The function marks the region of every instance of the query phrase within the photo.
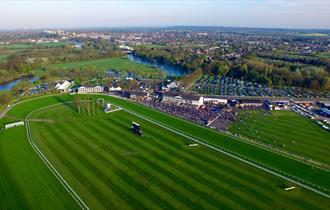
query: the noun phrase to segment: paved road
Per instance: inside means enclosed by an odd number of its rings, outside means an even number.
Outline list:
[[[10,107],[6,107],[0,114],[0,119],[3,118],[12,107],[13,106],[8,106]]]

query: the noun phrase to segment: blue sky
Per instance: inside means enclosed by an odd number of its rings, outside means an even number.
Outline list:
[[[330,0],[202,0],[198,1],[180,0],[125,0],[117,1],[105,0],[101,1],[77,0],[61,0],[57,1],[45,0],[34,1],[30,0],[2,0],[0,3],[0,28],[58,28],[81,27],[107,27],[130,26],[158,26],[181,25],[203,25],[222,26],[255,27],[298,28],[321,28],[330,29]]]

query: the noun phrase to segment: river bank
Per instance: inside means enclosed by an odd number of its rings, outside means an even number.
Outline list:
[[[19,77],[8,81],[0,82],[0,91],[5,90],[9,90],[13,87],[20,83],[26,79],[28,79],[31,83],[36,81],[37,79],[38,81],[38,77],[37,76],[29,75],[24,75]]]

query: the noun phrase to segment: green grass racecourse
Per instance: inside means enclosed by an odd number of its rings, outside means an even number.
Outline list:
[[[317,204],[312,202],[303,204],[302,199],[297,206],[295,200],[299,196],[309,198],[302,192],[285,192],[277,186],[286,183],[238,162],[203,147],[189,147],[188,144],[193,142],[186,139],[122,110],[104,115],[103,110],[97,110],[96,116],[88,116],[87,113],[78,114],[73,104],[66,104],[35,112],[30,118],[51,120],[53,122],[35,122],[31,123],[33,137],[37,144],[55,166],[79,193],[92,209],[125,209],[130,208],[145,209],[149,207],[156,209],[165,208],[186,209],[190,208],[203,209],[229,208],[236,209],[240,208],[257,209],[284,207],[301,208],[306,205],[312,208],[317,208]],[[144,137],[139,137],[129,130],[132,121],[140,123],[144,132]]]
[[[122,70],[134,72],[136,71],[149,72],[157,71],[157,69],[141,64],[135,63],[129,60],[128,58],[124,57],[114,57],[116,58],[101,59],[97,59],[85,61],[81,61],[65,63],[55,64],[47,66],[45,67],[53,68],[70,69],[91,68],[105,71],[111,69]]]
[[[0,196],[0,209],[78,209],[79,206],[77,205],[66,191],[58,182],[39,158],[28,143],[26,136],[25,127],[18,127],[7,131],[0,133],[0,187],[1,191]]]
[[[298,154],[324,164],[330,166],[329,152],[330,150],[330,132],[323,129],[313,121],[296,113],[289,111],[274,111],[270,114],[266,114],[261,111],[244,111],[239,114],[240,121],[233,123],[230,129],[233,133],[237,133],[248,137],[293,153]]]
[[[44,164],[29,144],[27,139],[25,127],[17,127],[1,132],[0,130],[0,190],[0,209],[79,209],[79,207],[67,192]],[[13,117],[22,117],[17,114],[22,111],[29,112],[29,110],[34,109],[34,105],[25,107],[23,106],[17,106],[17,112],[14,110],[9,114]],[[0,120],[0,125],[7,122],[17,121],[17,120],[7,117]]]
[[[141,208],[145,207],[154,208],[161,206],[165,208],[210,208],[214,207],[235,209],[239,208],[258,209],[282,208],[287,209],[326,209],[329,199],[298,187],[295,191],[286,192],[277,186],[287,182],[248,165],[202,146],[193,148],[187,146],[191,141],[133,115],[121,111],[105,114],[99,112],[93,117],[77,114],[68,104],[34,113],[34,117],[49,119],[47,122],[31,122],[33,138],[49,159],[90,207],[95,208],[109,206],[121,208],[130,207]],[[23,126],[0,133],[0,163],[1,167],[0,174],[0,209],[72,209],[77,207],[74,201],[38,158],[29,144]],[[124,100],[102,96],[114,103],[183,132],[189,132],[193,135],[218,146],[241,154],[264,164],[305,179],[329,189],[329,173],[263,150],[185,121]],[[0,124],[18,119],[24,119],[27,114],[40,107],[73,99],[73,95],[46,97],[25,102],[13,108],[4,119],[0,119]],[[146,135],[141,139],[132,134],[128,129],[132,120],[140,122]],[[13,165],[14,160],[19,163]]]

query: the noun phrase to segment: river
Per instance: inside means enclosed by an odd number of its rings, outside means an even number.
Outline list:
[[[129,60],[130,60],[133,62],[150,66],[155,66],[161,70],[166,72],[168,75],[173,76],[183,76],[185,73],[183,69],[179,68],[169,64],[163,64],[156,61],[152,61],[145,59],[133,54],[129,54],[128,56]]]
[[[37,77],[34,76],[30,77],[23,77],[18,79],[3,83],[0,83],[0,91],[5,90],[11,90],[12,87],[20,83],[25,79],[27,78],[31,83],[37,80],[39,78]]]

